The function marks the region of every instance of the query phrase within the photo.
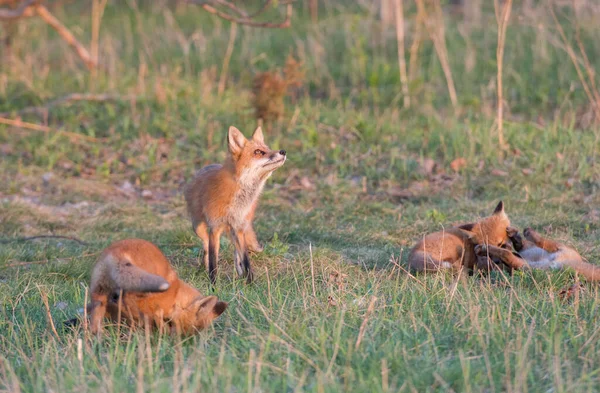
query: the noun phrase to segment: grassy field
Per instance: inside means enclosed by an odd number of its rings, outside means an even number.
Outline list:
[[[394,28],[382,26],[370,2],[322,1],[318,23],[311,22],[304,2],[296,6],[291,30],[271,30],[238,26],[227,73],[222,72],[231,25],[189,4],[109,1],[102,19],[99,46],[102,69],[91,74],[56,34],[39,20],[29,19],[20,24],[10,52],[0,53],[0,117],[45,126],[41,131],[0,124],[0,390],[10,392],[222,391],[227,392],[337,391],[376,392],[594,392],[600,385],[600,290],[587,282],[574,298],[565,300],[558,294],[577,280],[571,271],[462,276],[406,274],[406,256],[413,242],[425,233],[487,215],[503,199],[514,226],[531,226],[574,247],[593,264],[600,258],[600,129],[594,124],[592,107],[545,2],[516,2],[508,31],[504,64],[505,136],[509,149],[499,149],[495,124],[497,27],[493,8],[485,5],[478,20],[470,20],[444,5],[446,42],[458,100],[458,111],[450,103],[445,76],[431,41],[424,35],[410,88],[413,107],[403,109]],[[252,257],[257,281],[249,286],[235,277],[230,246],[224,241],[217,295],[231,305],[210,330],[185,340],[111,326],[100,339],[62,328],[62,321],[75,317],[84,304],[90,269],[101,250],[115,240],[136,236],[155,242],[165,252],[182,278],[208,293],[208,276],[197,260],[200,243],[191,230],[180,189],[201,165],[224,161],[226,128],[233,124],[249,135],[256,125],[252,103],[252,79],[256,73],[283,67],[290,52],[304,64],[304,82],[287,101],[283,119],[269,124],[265,137],[270,147],[288,151],[288,160],[267,183],[255,224],[266,251]],[[600,47],[597,5],[587,4],[576,16],[570,9],[556,7],[557,17],[582,62],[576,39],[575,19],[591,66],[599,70]],[[90,43],[91,5],[78,1],[52,10],[84,44]],[[109,93],[119,96],[106,102],[67,102],[38,113],[18,114],[24,107],[39,106],[73,92]],[[406,1],[407,51],[414,39],[414,5]],[[49,234],[78,237],[87,244],[61,239],[14,241],[10,239]]]

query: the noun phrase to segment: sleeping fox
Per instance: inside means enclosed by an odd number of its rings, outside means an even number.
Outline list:
[[[596,266],[584,261],[578,252],[572,248],[560,243],[542,236],[531,228],[526,228],[523,233],[524,239],[515,229],[508,229],[508,235],[516,252],[501,248],[492,245],[480,244],[475,247],[476,254],[481,258],[490,258],[495,261],[499,261],[512,269],[518,270],[535,269],[550,269],[554,270],[569,267],[585,277],[589,281],[600,281],[600,266]]]
[[[177,274],[162,252],[153,244],[147,241],[138,239],[128,239],[114,243],[103,251],[93,269],[90,288],[91,302],[88,308],[90,315],[90,329],[93,334],[101,331],[103,318],[107,317],[114,321],[124,320],[135,325],[148,323],[156,327],[169,326],[171,333],[191,334],[210,325],[212,321],[224,312],[228,304],[218,300],[216,296],[204,296],[196,289],[180,280]]]
[[[437,271],[443,269],[451,269],[458,270],[464,267],[470,270],[479,263],[474,247],[479,244],[488,244],[500,247],[505,246],[509,241],[507,230],[510,226],[510,221],[504,210],[504,205],[501,200],[494,210],[493,214],[474,223],[466,224],[427,235],[414,246],[408,258],[408,263],[411,270],[419,272],[424,271]]]

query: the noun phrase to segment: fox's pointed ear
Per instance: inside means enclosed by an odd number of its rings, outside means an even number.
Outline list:
[[[221,315],[227,308],[228,306],[228,302],[218,301],[215,305],[213,309],[213,313],[215,314],[215,317],[217,317]]]
[[[244,147],[247,141],[243,134],[235,126],[230,126],[228,133],[228,146],[230,151],[232,155],[236,156],[240,154]]]
[[[504,209],[504,205],[503,201],[500,201],[496,207],[493,213],[493,214],[497,215],[501,214],[505,214]]]
[[[263,134],[262,127],[258,126],[254,132],[252,138],[255,141],[260,143],[264,143],[264,138]]]
[[[202,298],[196,300],[195,302],[197,307],[196,314],[203,314],[208,312],[214,308],[218,301],[218,298],[215,296],[210,296]]]

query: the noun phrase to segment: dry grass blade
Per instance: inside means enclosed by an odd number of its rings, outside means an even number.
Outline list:
[[[48,323],[50,326],[52,331],[56,338],[56,339],[60,341],[60,337],[57,331],[54,323],[52,317],[49,305],[48,297],[46,292],[44,291],[38,286],[38,289],[46,310],[46,314]]]
[[[362,323],[360,327],[359,334],[357,338],[357,340],[355,344],[355,349],[356,351],[359,347],[361,343],[365,333],[368,321],[368,320],[374,309],[375,304],[377,300],[377,297],[373,296],[371,299],[370,303],[365,314],[365,316]]]

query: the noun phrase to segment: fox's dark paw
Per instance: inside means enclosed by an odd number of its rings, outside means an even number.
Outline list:
[[[481,256],[486,256],[488,253],[488,249],[486,244],[480,244],[475,246],[475,251],[476,255]]]
[[[538,234],[530,227],[528,227],[524,229],[523,233],[526,239],[530,240]]]
[[[518,229],[514,227],[510,226],[506,228],[507,236],[510,238],[515,237],[518,233]]]

